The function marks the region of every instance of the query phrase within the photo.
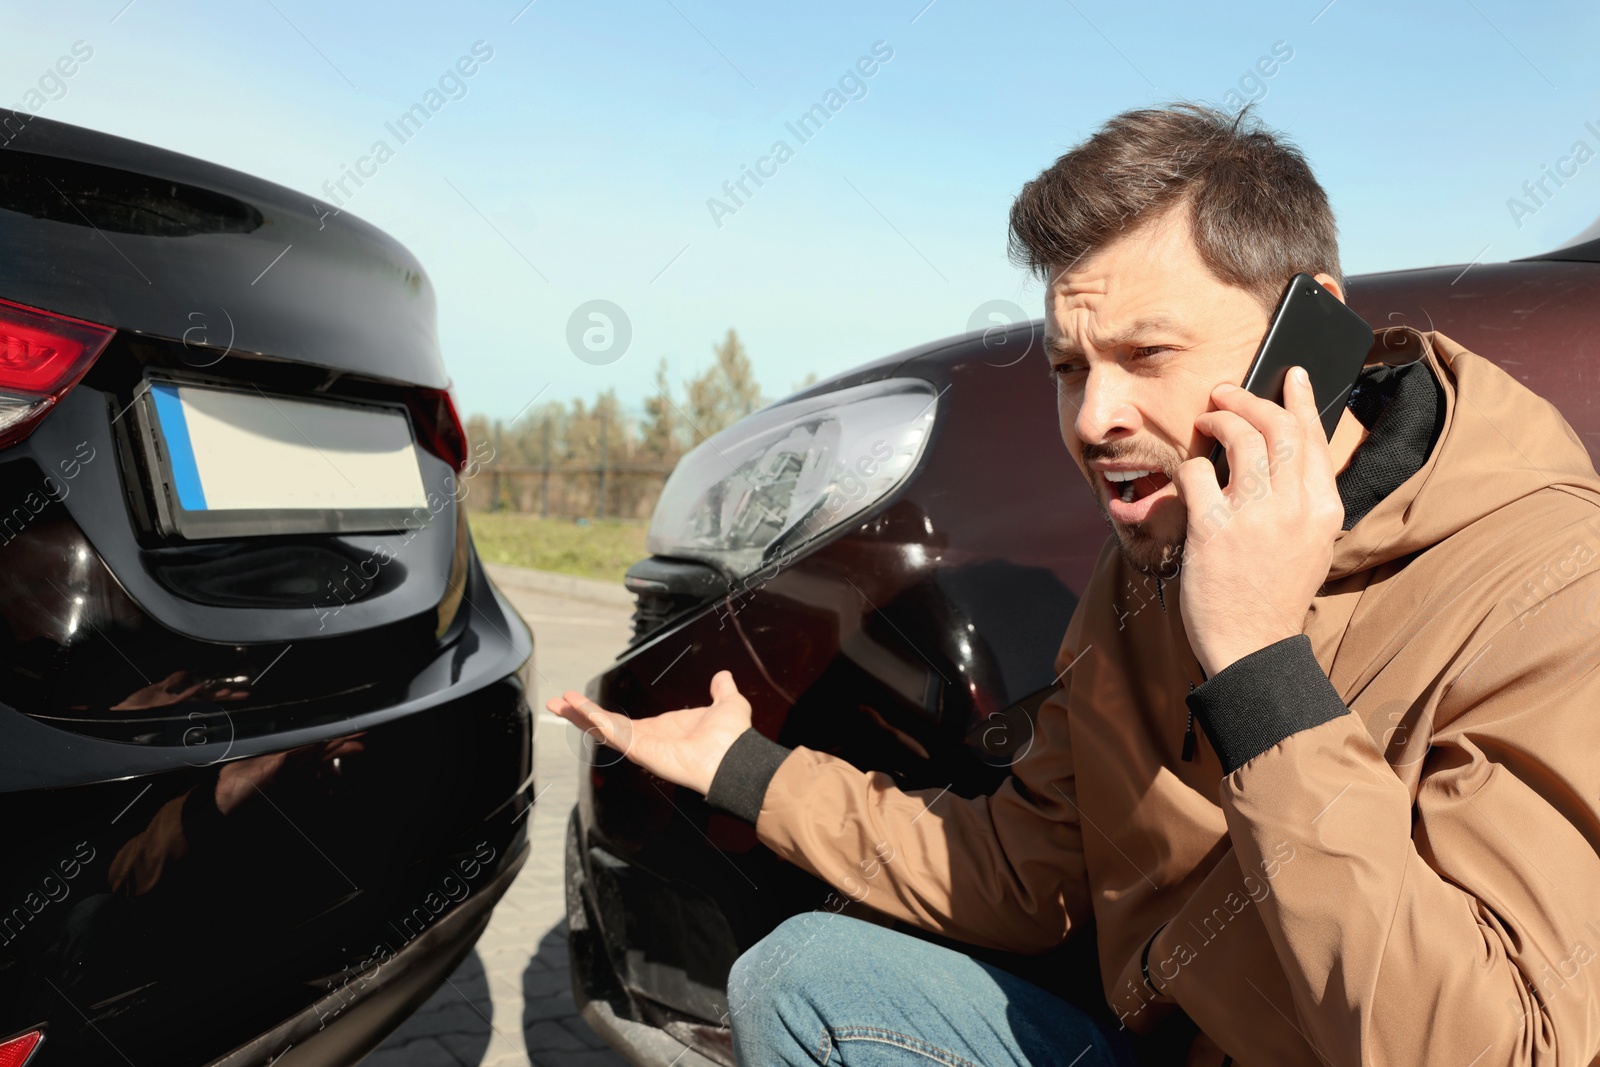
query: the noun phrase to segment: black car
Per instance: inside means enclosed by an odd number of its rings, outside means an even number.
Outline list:
[[[417,261],[385,233],[301,194],[197,159],[15,112],[0,111],[0,952],[0,1063],[50,1065],[351,1064],[372,1049],[464,959],[524,859],[532,798],[531,635],[483,574],[461,504],[483,455],[469,455],[438,348],[433,289]]]
[[[637,600],[634,641],[586,691],[601,706],[636,718],[703,704],[712,673],[728,668],[752,706],[755,727],[778,742],[832,753],[910,789],[945,787],[968,798],[994,791],[1032,741],[1032,714],[1057,684],[1052,661],[1108,530],[1063,444],[1038,321],[941,341],[873,363],[760,411],[704,443],[674,470],[652,520],[646,558],[627,575]],[[838,894],[758,844],[752,827],[708,807],[699,795],[656,778],[607,749],[586,745],[588,766],[569,828],[566,864],[572,972],[586,1019],[637,1065],[732,1063],[725,980],[736,957],[786,918],[803,910],[838,910]],[[1562,249],[1519,262],[1430,268],[1352,278],[1350,302],[1370,324],[1436,329],[1495,362],[1559,407],[1596,459],[1600,454],[1600,235],[1599,224]],[[1091,933],[1042,958],[978,953],[1091,1009],[1105,1007]],[[1128,611],[1154,602],[1155,592],[1133,590]]]

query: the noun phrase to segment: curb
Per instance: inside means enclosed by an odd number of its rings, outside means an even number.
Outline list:
[[[622,584],[502,564],[484,563],[485,570],[493,581],[502,588],[515,588],[528,591],[559,595],[603,604],[634,607],[634,597]]]

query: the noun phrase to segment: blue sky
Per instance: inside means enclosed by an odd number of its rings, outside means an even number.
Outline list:
[[[670,0],[324,4],[303,0],[146,0],[51,4],[0,0],[0,103],[16,107],[56,59],[82,40],[94,53],[37,113],[204,157],[315,195],[364,155],[392,122],[480,42],[494,51],[450,101],[349,199],[347,208],[398,237],[422,260],[438,291],[442,342],[463,411],[510,417],[533,396],[559,400],[615,387],[628,406],[643,399],[660,357],[678,382],[708,365],[711,345],[732,325],[744,337],[767,396],[923,341],[964,331],[980,304],[1007,299],[1036,314],[1041,290],[1005,260],[1005,212],[1021,184],[1118,110],[1174,99],[1259,98],[1259,116],[1300,143],[1329,191],[1340,220],[1346,272],[1516,258],[1561,244],[1600,216],[1600,158],[1590,161],[1518,220],[1506,203],[1584,142],[1600,152],[1600,10],[1591,4],[1471,0],[1386,4],[1357,1],[1144,5],[1095,0],[1043,3],[954,0],[759,5]],[[575,308],[599,298],[624,309],[633,336],[621,358],[597,365],[576,358],[566,339]],[[854,71],[840,109],[804,144],[786,127]],[[706,203],[758,164],[770,175],[729,213]],[[855,64],[877,44],[893,56],[861,78]],[[1254,67],[1275,48],[1293,53],[1265,78]],[[780,165],[769,153],[779,139],[793,151]]]

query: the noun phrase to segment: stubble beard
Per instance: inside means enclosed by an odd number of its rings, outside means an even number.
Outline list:
[[[1120,552],[1126,564],[1131,568],[1147,575],[1169,580],[1175,577],[1180,569],[1186,542],[1185,531],[1181,531],[1175,539],[1163,539],[1152,533],[1144,522],[1121,526],[1112,519],[1104,502],[1096,498],[1103,519],[1117,538]]]
[[[1170,580],[1176,577],[1181,566],[1186,540],[1186,525],[1181,527],[1172,535],[1165,538],[1153,532],[1147,523],[1118,524],[1111,516],[1108,502],[1100,492],[1093,492],[1093,498],[1103,520],[1117,538],[1120,552],[1125,562],[1130,568],[1150,576]],[[1116,460],[1146,458],[1118,454],[1105,447],[1084,449],[1082,460],[1085,464],[1102,458]],[[1179,460],[1176,456],[1171,463],[1153,461],[1148,464],[1150,469],[1168,472],[1169,482]],[[1096,475],[1086,468],[1085,473],[1092,483]]]

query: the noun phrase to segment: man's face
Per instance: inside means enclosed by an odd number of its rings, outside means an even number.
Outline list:
[[[1248,291],[1220,282],[1202,262],[1191,238],[1187,210],[1180,207],[1127,233],[1056,275],[1046,295],[1046,340],[1056,385],[1063,440],[1091,485],[1101,511],[1117,535],[1125,558],[1138,570],[1172,576],[1180,562],[1186,530],[1186,512],[1170,476],[1188,458],[1207,454],[1215,442],[1195,429],[1195,418],[1212,408],[1209,393],[1218,383],[1241,381],[1268,325],[1268,310]],[[1118,480],[1129,471],[1152,472],[1130,483]]]

